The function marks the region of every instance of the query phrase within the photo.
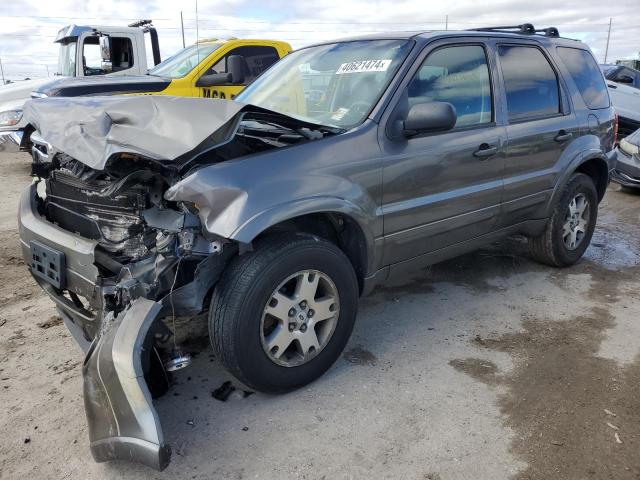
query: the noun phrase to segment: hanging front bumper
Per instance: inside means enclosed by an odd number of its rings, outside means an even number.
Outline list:
[[[83,369],[85,409],[88,421],[91,453],[97,462],[120,459],[138,462],[162,471],[170,463],[171,449],[164,442],[161,426],[156,412],[153,406],[150,392],[145,381],[141,358],[154,353],[145,346],[145,338],[162,307],[161,303],[139,297],[123,312],[116,317],[110,313],[105,316],[100,333],[94,340],[86,357]]]

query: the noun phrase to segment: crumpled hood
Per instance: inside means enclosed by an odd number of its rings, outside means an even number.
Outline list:
[[[49,78],[43,78],[39,79],[35,79],[24,81],[20,81],[5,85],[0,86],[0,110],[7,110],[7,108],[3,108],[5,102],[10,103],[8,102],[14,103],[17,101],[27,101],[31,96],[31,92],[52,79]]]
[[[159,96],[44,98],[27,101],[23,115],[38,131],[41,137],[56,150],[63,152],[94,169],[102,170],[113,155],[127,152],[155,160],[170,161],[194,150],[206,140],[208,146],[224,142],[232,135],[241,113],[248,105],[226,100]]]

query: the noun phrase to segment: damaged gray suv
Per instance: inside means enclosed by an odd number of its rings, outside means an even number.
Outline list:
[[[320,377],[340,355],[353,329],[359,298],[388,277],[459,255],[513,233],[528,235],[534,258],[558,268],[576,263],[589,245],[613,160],[615,119],[603,78],[589,49],[578,41],[561,39],[554,28],[539,31],[525,24],[513,29],[378,35],[316,45],[293,52],[262,75],[233,101],[149,96],[36,99],[29,103],[25,113],[33,127],[33,184],[22,194],[19,217],[23,255],[33,276],[57,306],[69,330],[85,350],[84,391],[91,450],[96,460],[130,459],[162,470],[171,458],[151,398],[167,388],[162,365],[180,366],[172,340],[176,316],[189,317],[208,312],[209,334],[216,356],[239,381],[260,392],[287,392]]]

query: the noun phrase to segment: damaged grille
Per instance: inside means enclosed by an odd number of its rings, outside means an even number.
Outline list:
[[[76,233],[84,237],[98,241],[105,250],[132,258],[143,256],[148,250],[148,246],[154,243],[155,234],[147,229],[140,213],[150,206],[148,188],[140,185],[135,185],[114,190],[114,184],[110,181],[93,180],[90,184],[64,171],[53,171],[47,181],[45,208],[47,218],[66,230]]]

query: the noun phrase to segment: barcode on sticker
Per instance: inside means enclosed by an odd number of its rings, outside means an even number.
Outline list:
[[[387,71],[392,60],[390,59],[372,59],[370,60],[355,61],[341,64],[336,73],[337,74],[357,73],[368,72],[382,72]]]

